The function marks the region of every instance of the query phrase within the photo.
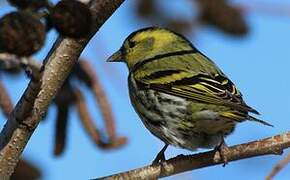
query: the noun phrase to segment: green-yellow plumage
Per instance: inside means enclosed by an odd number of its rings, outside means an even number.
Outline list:
[[[247,113],[253,113],[258,114],[258,112],[247,105],[242,99],[242,95],[236,87],[216,65],[208,58],[200,52],[187,40],[182,36],[166,29],[153,27],[139,30],[133,33],[126,39],[120,50],[111,56],[108,61],[121,61],[127,64],[129,71],[129,75],[128,79],[131,102],[145,125],[152,133],[166,143],[192,150],[199,148],[211,148],[217,146],[223,142],[223,137],[232,132],[236,124],[245,120],[251,120],[260,122],[269,126],[269,124],[251,116]]]

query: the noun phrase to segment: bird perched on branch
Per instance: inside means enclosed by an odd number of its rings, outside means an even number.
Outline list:
[[[220,150],[225,147],[224,137],[233,132],[236,124],[247,120],[259,122],[265,125],[271,125],[250,115],[249,113],[259,114],[256,110],[247,105],[244,101],[240,92],[233,83],[212,61],[193,46],[186,38],[179,34],[163,28],[153,27],[137,30],[127,37],[120,49],[110,57],[107,61],[112,62],[125,62],[129,70],[128,84],[130,97],[132,104],[146,127],[151,133],[163,141],[165,144],[164,148],[159,152],[153,163],[155,163],[165,160],[164,153],[168,145],[172,145],[190,150],[195,150],[198,148],[216,148]]]

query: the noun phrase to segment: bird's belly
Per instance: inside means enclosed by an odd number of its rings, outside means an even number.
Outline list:
[[[131,101],[136,111],[139,115],[142,121],[146,127],[152,133],[159,138],[167,143],[172,144],[181,144],[182,139],[178,137],[177,130],[179,125],[182,120],[186,115],[187,111],[187,104],[186,100],[178,97],[174,97],[166,94],[157,92],[153,90],[141,90],[130,93]]]
[[[130,91],[130,95],[132,103],[136,111],[139,115],[143,123],[150,132],[166,143],[169,144],[191,150],[195,150],[198,148],[211,148],[216,146],[221,143],[222,138],[221,134],[209,134],[201,132],[196,128],[196,122],[189,120],[185,120],[190,118],[192,113],[188,109],[190,102],[186,99],[166,94],[152,90],[139,90],[137,91]]]
[[[220,144],[223,139],[223,135],[228,133],[221,133],[224,127],[222,121],[217,121],[214,117],[215,113],[209,113],[210,111],[206,110],[196,115],[196,112],[192,112],[192,104],[193,102],[187,99],[149,89],[139,89],[133,78],[129,76],[129,92],[131,101],[134,108],[140,117],[143,123],[150,132],[166,143],[169,144],[191,150],[195,150],[198,148],[213,148]],[[215,127],[216,132],[213,131],[208,134],[207,129],[212,131]],[[233,127],[228,128],[232,131]]]

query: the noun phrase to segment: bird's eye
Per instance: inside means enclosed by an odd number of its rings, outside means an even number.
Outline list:
[[[136,42],[134,41],[129,41],[128,46],[129,44],[129,48],[133,48],[136,44]]]

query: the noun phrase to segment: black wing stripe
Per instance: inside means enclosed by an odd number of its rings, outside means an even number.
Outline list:
[[[144,78],[148,79],[152,79],[150,80],[154,79],[158,79],[163,77],[170,76],[174,74],[177,74],[181,72],[180,70],[162,70],[164,71],[160,71],[154,72]]]
[[[150,62],[158,60],[164,58],[168,57],[184,55],[189,54],[193,54],[199,52],[195,49],[191,50],[187,50],[179,51],[163,54],[157,55],[151,58],[149,58],[145,60],[139,62],[135,64],[131,70],[131,73],[135,72],[138,69],[144,65]]]
[[[198,83],[203,85],[207,88],[216,93],[227,91],[236,96],[241,97],[241,95],[234,85],[230,80],[225,77],[218,75],[215,76],[214,79],[211,77],[207,75],[203,74],[200,74],[195,76],[187,78],[184,78],[171,83],[173,85],[194,85]]]

